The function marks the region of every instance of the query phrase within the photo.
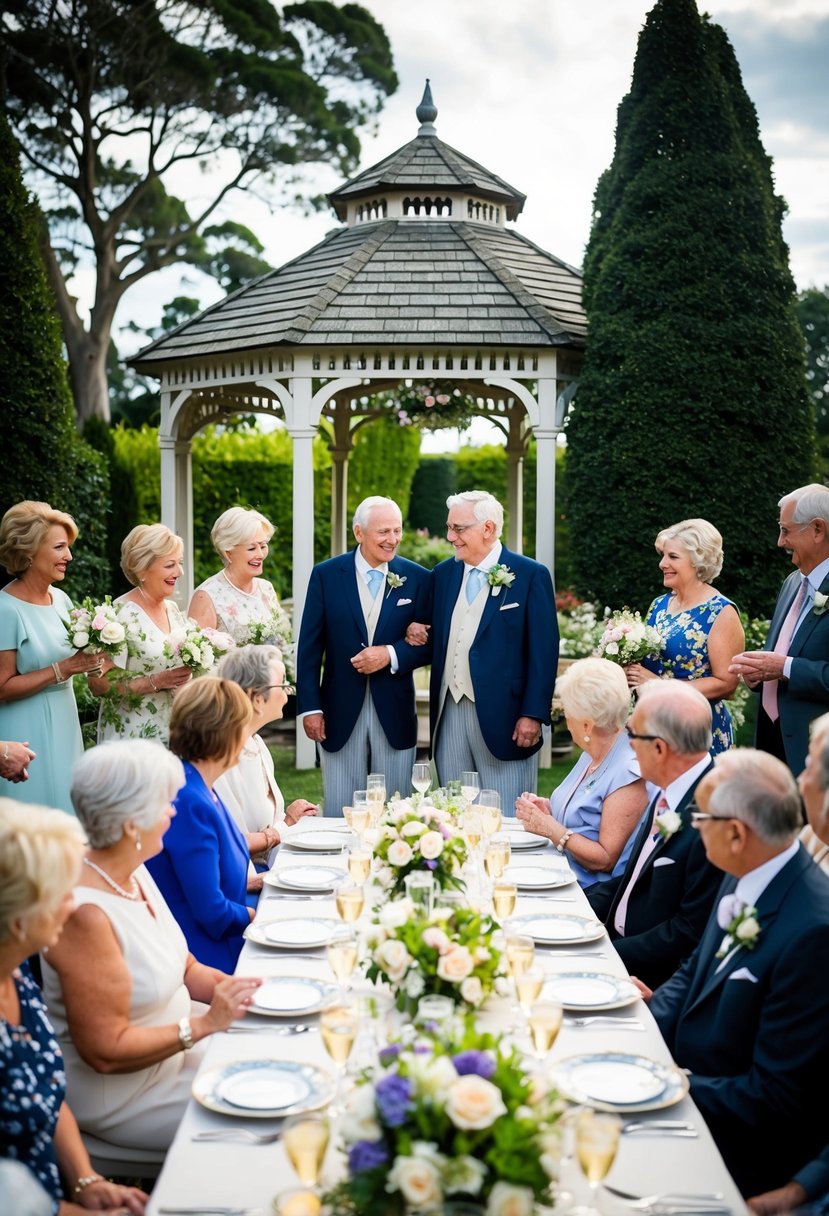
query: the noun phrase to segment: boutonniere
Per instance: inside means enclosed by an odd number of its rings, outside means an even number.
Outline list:
[[[819,592],[814,592],[812,611],[817,617],[826,612],[829,605],[829,594],[823,594]]]
[[[677,811],[669,809],[658,816],[655,821],[655,825],[662,838],[666,840],[670,838],[681,830],[684,826],[681,816]]]
[[[753,906],[745,906],[737,896],[732,895],[722,898],[717,913],[718,924],[726,933],[715,957],[721,960],[739,946],[749,950],[754,948],[761,932],[761,928],[757,915],[757,909]]]
[[[515,579],[515,575],[506,565],[496,564],[487,572],[487,581],[491,588],[491,596],[499,596],[502,587],[510,587]]]
[[[407,580],[407,576],[400,576],[392,571],[388,571],[386,577],[386,581],[388,585],[388,589],[386,593],[386,599],[392,590],[400,589]]]

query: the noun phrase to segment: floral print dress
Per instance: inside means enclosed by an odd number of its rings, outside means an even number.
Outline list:
[[[259,642],[277,645],[282,651],[289,679],[293,671],[293,650],[290,618],[280,605],[274,587],[265,578],[254,578],[252,593],[242,592],[228,580],[223,570],[203,582],[196,590],[204,592],[212,602],[217,617],[216,628],[230,635],[238,646]]]
[[[121,698],[113,692],[101,699],[97,739],[98,743],[114,739],[137,738],[153,738],[167,744],[173,695],[170,689],[144,695],[127,694]],[[169,632],[165,633],[150,618],[139,605],[120,596],[116,601],[135,627],[141,639],[138,645],[139,653],[130,656],[125,649],[115,657],[116,666],[136,676],[147,676],[182,665],[181,660],[175,657],[169,649],[170,635],[184,629],[187,621],[180,609],[170,598],[166,602]]]
[[[699,679],[712,676],[708,647],[708,639],[712,626],[723,609],[734,604],[718,592],[702,604],[673,615],[668,610],[670,592],[655,599],[650,607],[646,623],[655,627],[665,640],[665,648],[658,657],[646,659],[642,665],[659,676],[666,675],[679,679]],[[713,735],[712,756],[733,746],[733,731],[730,713],[723,700],[710,701],[713,720]]]

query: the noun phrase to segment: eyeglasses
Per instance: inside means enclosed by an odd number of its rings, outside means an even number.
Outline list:
[[[630,740],[651,741],[661,740],[664,741],[662,736],[647,734],[636,733],[627,725],[625,729],[627,735]]]
[[[282,683],[269,685],[264,687],[261,691],[269,691],[275,689],[283,689],[290,695],[295,692],[295,687],[292,683],[284,682]]]
[[[690,815],[692,824],[698,825],[704,822],[715,820],[722,821],[727,821],[733,819],[733,816],[717,815],[710,813],[699,811],[692,811]]]
[[[466,525],[455,525],[447,524],[447,529],[446,527],[447,534],[452,533],[458,536],[462,536],[467,531],[473,528],[480,526],[480,522]]]

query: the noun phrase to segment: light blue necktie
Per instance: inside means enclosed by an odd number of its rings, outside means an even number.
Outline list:
[[[380,589],[380,587],[384,579],[384,575],[382,571],[378,569],[369,569],[367,573],[368,587],[372,600],[375,600]]]
[[[476,567],[470,570],[467,578],[466,587],[466,595],[467,601],[470,605],[479,594],[485,578],[484,572]]]

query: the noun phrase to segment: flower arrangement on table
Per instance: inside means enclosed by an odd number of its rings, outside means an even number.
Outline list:
[[[498,929],[496,922],[468,907],[438,908],[429,916],[419,915],[411,899],[405,898],[389,902],[380,908],[367,935],[369,963],[366,973],[369,980],[385,980],[394,992],[396,1006],[403,1011],[425,994],[449,996],[455,1003],[477,1008],[493,989],[500,970],[501,954],[492,944],[493,933]]]
[[[664,639],[657,629],[644,623],[639,613],[626,608],[619,612],[610,614],[605,621],[604,630],[598,642],[595,654],[621,665],[626,665],[640,662],[644,659],[659,654],[665,646]]]
[[[295,653],[291,621],[288,613],[279,606],[272,610],[268,618],[263,621],[252,622],[248,628],[243,645],[273,645],[281,650],[288,680],[292,682],[295,680]]]
[[[69,644],[76,650],[91,654],[104,654],[112,658],[126,647],[129,653],[135,653],[137,644],[143,636],[136,626],[123,618],[119,604],[113,604],[111,596],[107,596],[98,605],[89,597],[85,597],[79,606],[71,609],[65,626]]]
[[[436,886],[442,888],[463,888],[459,873],[467,857],[467,846],[462,834],[453,824],[451,811],[414,799],[390,800],[379,827],[377,841],[374,848],[376,879],[391,897],[403,893],[406,876],[414,870],[426,869],[432,872]]]
[[[216,630],[199,626],[189,619],[185,627],[171,633],[163,648],[164,657],[172,664],[178,664],[192,669],[195,675],[203,675],[212,671],[219,659],[236,645],[229,634]]]
[[[480,1203],[489,1216],[531,1216],[537,1205],[548,1200],[559,1157],[557,1122],[564,1108],[555,1092],[545,1088],[542,1076],[528,1077],[517,1052],[476,1029],[470,1017],[444,1041],[425,1034],[411,1045],[391,1044],[380,1053],[381,1072],[365,1077],[352,1095],[343,1128],[349,1177],[325,1197],[333,1216],[400,1216],[404,1213],[427,1211],[452,1196]]]

